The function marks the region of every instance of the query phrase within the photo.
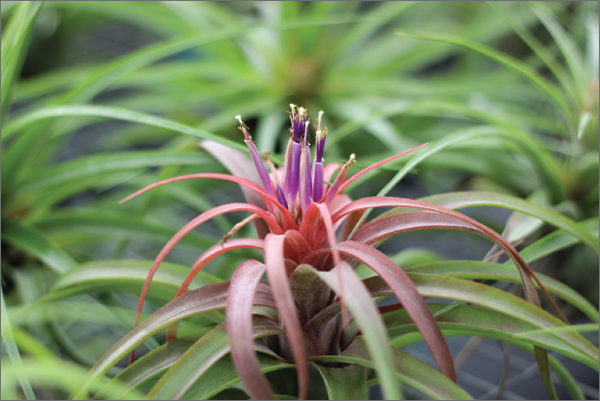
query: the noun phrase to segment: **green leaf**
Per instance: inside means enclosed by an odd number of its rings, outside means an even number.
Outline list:
[[[410,267],[403,269],[408,273],[416,273],[441,275],[468,280],[482,280],[487,279],[521,283],[521,277],[511,261],[504,265],[495,263],[474,261],[439,261],[441,262],[428,263]],[[560,282],[540,273],[537,273],[538,278],[551,294],[556,295],[580,309],[583,312],[591,319],[596,322],[600,321],[598,310],[588,301],[571,288]],[[536,287],[539,288],[536,282]]]
[[[203,400],[208,399],[240,381],[234,365],[229,355],[226,355],[208,369],[181,398],[185,400]],[[289,364],[265,354],[261,353],[259,348],[257,355],[261,368],[261,372],[266,373],[283,369],[295,369],[295,365]]]
[[[579,51],[578,47],[563,29],[554,17],[540,6],[529,5],[531,8],[548,31],[552,36],[564,58],[571,74],[579,99],[575,99],[580,103],[585,95],[585,76],[584,71],[583,58]]]
[[[471,396],[449,379],[433,368],[407,353],[399,349],[393,348],[392,353],[394,364],[393,372],[401,383],[415,388],[422,392],[433,399],[462,399],[460,400],[472,399]],[[335,362],[360,365],[377,370],[380,378],[382,366],[378,364],[370,357],[363,337],[357,337],[341,355],[330,355],[313,357],[312,361]]]
[[[366,375],[366,371],[364,367],[359,365],[351,365],[337,368],[327,367],[312,363],[318,370],[326,386],[328,396],[330,400],[364,400],[368,399],[368,393]]]
[[[156,241],[163,243],[169,240],[179,229],[166,224],[147,220],[125,213],[113,213],[106,211],[84,211],[57,212],[32,222],[35,227],[49,234],[69,232],[74,233],[88,233],[96,236],[118,238],[137,238]],[[206,249],[214,245],[217,241],[205,234],[194,232],[182,238],[181,244],[200,249]]]
[[[512,338],[505,335],[495,335],[488,333],[482,333],[478,331],[473,331],[469,329],[460,329],[456,330],[444,329],[444,335],[448,337],[457,336],[482,336],[504,342],[524,350],[533,355],[534,355],[534,347],[521,341]],[[557,375],[573,399],[584,399],[585,397],[579,388],[577,382],[565,367],[555,358],[549,355],[549,366]],[[422,341],[422,336],[418,333],[404,335],[397,339],[400,346],[407,346],[414,343]]]
[[[225,303],[229,283],[216,283],[189,292],[170,302],[152,315],[112,347],[96,364],[88,373],[85,380],[80,381],[80,385],[77,391],[73,392],[71,398],[76,399],[84,397],[92,386],[113,366],[122,358],[145,340],[160,330],[184,318],[200,313],[208,312],[223,308]]]
[[[457,330],[470,331],[470,335],[494,338],[507,338],[521,341],[525,343],[549,349],[572,357],[581,354],[579,350],[572,346],[570,342],[555,335],[553,329],[547,331],[534,329],[535,325],[509,315],[477,306],[467,305],[459,305],[451,310],[441,313],[448,304],[428,304],[442,330]],[[405,341],[413,341],[406,334],[415,332],[415,327],[405,311],[396,311],[385,314],[386,325],[390,326],[389,331],[390,337],[398,337],[391,342],[396,347],[406,347]],[[572,326],[561,326],[560,329],[570,328]]]
[[[5,301],[2,289],[0,287],[1,313],[0,315],[1,319],[1,326],[2,328],[1,332],[2,342],[8,354],[11,365],[11,368],[15,368],[22,369],[23,364],[19,350],[14,339],[13,332],[8,313],[6,309]],[[35,400],[35,396],[26,373],[22,371],[17,374],[17,378],[27,400]],[[2,398],[6,399],[3,391]],[[5,385],[1,387],[4,389]],[[2,381],[4,382],[4,377]]]
[[[100,106],[84,105],[86,106],[62,106],[39,109],[24,115],[10,122],[4,129],[2,140],[5,140],[20,130],[30,125],[43,120],[52,118],[81,116],[88,117],[101,117],[124,121],[127,121],[161,128],[204,139],[208,139],[239,150],[246,151],[246,147],[241,142],[235,142],[222,137],[200,129],[190,127],[174,121],[146,114],[119,108]]]
[[[391,190],[412,170],[424,160],[442,151],[457,145],[462,145],[470,140],[488,137],[497,137],[504,138],[511,142],[517,142],[535,162],[541,174],[552,191],[559,198],[564,198],[564,190],[560,184],[560,171],[553,160],[545,153],[540,150],[540,145],[536,144],[528,135],[517,127],[509,127],[500,129],[484,126],[459,131],[448,135],[432,144],[417,151],[413,157],[402,167],[376,196],[384,196]],[[349,238],[352,238],[353,234],[369,216],[371,210],[367,210],[356,225]],[[449,107],[453,110],[457,108],[455,105],[435,102],[428,107],[440,107],[445,110]],[[471,113],[468,108],[459,108],[459,112]]]
[[[124,152],[112,154],[91,155],[50,168],[46,171],[36,173],[35,177],[25,180],[18,190],[24,192],[35,190],[45,190],[52,189],[70,182],[85,179],[91,179],[98,175],[148,167],[172,165],[208,165],[213,162],[212,158],[206,157],[196,152],[162,151],[146,151]]]
[[[8,113],[11,102],[10,101],[11,89],[15,78],[19,76],[22,63],[27,52],[28,41],[34,28],[37,15],[43,3],[36,1],[25,1],[19,3],[16,10],[13,13],[7,27],[2,31],[1,54],[1,112],[3,119],[8,120]]]
[[[572,245],[579,243],[579,239],[574,237],[570,234],[563,230],[558,230],[549,234],[538,240],[521,251],[520,253],[524,260],[528,263],[536,260]],[[594,217],[587,220],[579,222],[579,226],[586,230],[597,239],[599,231],[599,221],[598,217]]]
[[[424,297],[434,297],[467,302],[494,310],[531,324],[538,328],[566,327],[564,323],[543,310],[517,297],[498,289],[474,282],[448,277],[412,273],[408,275]],[[555,334],[567,345],[562,352],[598,370],[598,349],[578,333],[567,333]],[[378,278],[371,278],[364,281],[376,282]]]
[[[23,361],[23,366],[11,368],[3,364],[2,369],[2,389],[9,388],[14,385],[15,377],[26,374],[34,385],[47,386],[50,382],[53,388],[60,388],[69,391],[74,391],[79,387],[86,376],[86,370],[78,365],[57,358],[55,359],[27,359]],[[108,399],[114,399],[127,391],[124,386],[117,382],[105,388]],[[143,399],[143,395],[134,390],[133,392],[128,393],[128,399],[135,400]],[[104,383],[97,383],[90,386],[90,390],[97,391],[101,389]]]
[[[379,375],[385,397],[389,399],[399,399],[399,392],[395,378],[392,359],[388,345],[389,341],[377,310],[374,304],[363,285],[351,268],[346,262],[343,262],[330,272],[319,272],[307,265],[300,265],[305,269],[313,271],[319,276],[339,295],[341,285],[345,289],[345,293],[353,295],[344,299],[357,322],[365,337],[366,344],[372,359],[377,365],[379,369]],[[343,281],[340,285],[338,280],[340,276]]]
[[[558,90],[554,84],[550,82],[529,65],[519,60],[485,45],[462,38],[449,35],[427,34],[412,33],[397,31],[397,35],[451,44],[459,46],[478,53],[490,58],[502,64],[515,72],[547,94],[563,111],[570,119],[572,116],[571,106],[562,93]]]
[[[517,198],[503,194],[498,193],[478,192],[456,192],[420,198],[421,201],[432,203],[452,209],[457,209],[474,206],[495,206],[509,209],[533,216],[562,229],[580,240],[597,254],[600,253],[600,246],[597,238],[579,224],[564,216],[552,210],[536,204]]]
[[[77,265],[77,262],[74,260],[65,252],[52,243],[41,231],[27,223],[18,223],[8,219],[2,219],[2,238],[8,241],[17,247],[40,259],[46,265],[57,273],[65,273]]]
[[[225,324],[220,324],[200,339],[185,352],[179,359],[156,384],[147,396],[148,399],[178,399],[199,379],[203,379],[202,375],[221,358],[228,353],[230,349]],[[264,317],[256,316],[253,323],[254,338],[271,335],[282,334],[285,332],[276,323]]]
[[[117,292],[123,291],[132,293],[136,295],[140,293],[149,271],[152,265],[151,261],[118,260],[114,261],[97,261],[84,264],[59,277],[48,294],[44,299],[46,301],[62,299],[84,293]],[[160,301],[171,301],[175,296],[177,291],[189,272],[189,268],[169,263],[163,262],[160,269],[156,273],[148,291],[148,297]],[[222,281],[223,280],[200,271],[190,286],[191,290]]]

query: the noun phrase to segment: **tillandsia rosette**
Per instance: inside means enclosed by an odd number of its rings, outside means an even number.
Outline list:
[[[252,160],[236,160],[244,166],[254,166],[258,174],[255,180],[228,174],[192,174],[157,182],[127,197],[124,202],[157,186],[180,180],[201,178],[233,181],[246,189],[248,202],[219,205],[199,215],[179,230],[162,249],[151,267],[140,296],[134,330],[109,352],[113,354],[133,349],[143,336],[140,329],[145,328],[145,336],[151,335],[150,324],[169,324],[167,342],[177,341],[178,320],[193,314],[225,308],[225,320],[191,347],[207,349],[201,363],[183,357],[178,361],[180,374],[189,375],[186,384],[177,389],[161,387],[172,373],[165,374],[148,396],[156,398],[179,398],[219,360],[229,352],[238,375],[250,396],[256,399],[276,399],[277,383],[270,382],[264,374],[270,370],[262,362],[266,354],[275,358],[280,366],[295,367],[297,396],[304,399],[310,396],[309,378],[316,369],[326,381],[333,375],[329,369],[341,369],[356,380],[355,387],[366,389],[366,368],[374,368],[386,399],[400,399],[398,381],[418,388],[433,398],[469,398],[468,394],[457,386],[455,368],[441,325],[454,324],[453,328],[477,324],[463,320],[452,321],[452,314],[424,301],[428,296],[461,300],[460,310],[467,308],[470,320],[477,320],[479,306],[489,307],[488,324],[495,330],[512,330],[509,317],[500,318],[504,309],[522,308],[533,329],[567,326],[542,310],[536,286],[545,294],[565,321],[564,316],[544,285],[511,244],[500,235],[480,222],[448,208],[416,200],[387,196],[352,199],[343,193],[350,183],[375,168],[424,146],[420,146],[374,164],[349,177],[348,171],[355,158],[353,154],[345,164],[325,164],[324,157],[327,130],[322,123],[323,112],[319,112],[316,124],[311,125],[306,109],[291,104],[290,137],[283,166],[276,167],[267,155],[261,156],[241,116],[236,116]],[[377,248],[380,243],[398,233],[422,229],[445,229],[465,231],[488,238],[514,263],[524,289],[526,301],[478,282],[405,271]],[[219,243],[208,249],[197,259],[177,292],[176,298],[140,325],[141,312],[148,289],[163,259],[186,234],[216,216],[235,211],[246,211],[252,214],[235,226]],[[219,256],[243,248],[260,249],[263,255],[262,260],[246,260],[238,267],[230,281],[208,285],[188,292],[193,280],[208,263]],[[401,351],[390,343],[388,316],[391,312],[404,323],[403,330],[418,332],[433,355],[437,370]],[[567,346],[541,334],[530,342],[548,389],[552,394],[547,349]],[[569,332],[568,336],[575,353],[593,353],[595,348],[577,332]],[[255,222],[258,238],[231,238],[244,224]],[[362,216],[371,208],[396,208],[363,224]],[[375,276],[361,280],[354,270],[361,263],[373,270]],[[376,300],[388,296],[397,296],[398,304],[378,307]],[[96,373],[107,368],[109,359],[101,359],[95,368]],[[310,138],[315,140],[314,158],[311,157]],[[495,301],[496,293],[503,293],[504,301]],[[422,385],[428,381],[435,381],[437,386]],[[250,176],[244,168],[238,170],[243,175]],[[452,292],[460,287],[460,297]]]

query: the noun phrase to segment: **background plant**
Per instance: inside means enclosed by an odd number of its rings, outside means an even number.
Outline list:
[[[554,208],[596,236],[598,195],[597,92],[597,3],[472,4],[468,3],[383,3],[375,5],[356,3],[136,3],[72,2],[2,3],[2,184],[3,286],[10,308],[31,303],[47,295],[72,267],[94,260],[154,259],[157,249],[193,215],[240,195],[230,186],[206,182],[180,182],[128,205],[116,206],[119,198],[154,181],[190,172],[225,172],[211,157],[198,151],[198,138],[209,139],[243,150],[238,131],[232,129],[232,116],[239,113],[247,118],[260,151],[273,151],[276,162],[284,144],[278,142],[285,123],[281,105],[300,102],[312,110],[327,109],[327,125],[336,129],[329,138],[327,160],[341,162],[355,151],[359,168],[425,141],[432,145],[413,159],[400,160],[386,171],[349,189],[353,197],[376,193],[393,177],[424,184],[415,197],[470,188],[528,198],[530,203]],[[106,289],[138,293],[142,283],[117,285],[116,278],[99,279],[96,272],[84,269],[90,280],[77,279],[83,295],[61,302],[66,317],[31,312],[26,322],[12,324],[16,338],[27,353],[57,364],[49,355],[61,355],[73,361],[73,369],[83,372],[113,343],[131,329],[134,296]],[[597,255],[576,245],[533,266],[570,282],[597,304],[597,278]],[[82,53],[77,42],[83,35],[110,35],[109,22],[143,44],[105,62],[106,54]],[[215,219],[215,224],[186,238],[169,261],[187,266],[241,219]],[[505,234],[510,241],[563,238],[560,248],[577,241],[558,233],[548,237],[552,227],[515,213]],[[206,271],[226,280],[243,259],[257,255],[251,252],[224,258]],[[460,205],[492,205],[523,211],[505,197],[471,194]],[[94,322],[75,321],[79,303],[104,311],[81,316]],[[406,266],[439,257],[431,245],[419,260],[396,259]],[[448,206],[459,195],[442,195],[429,201]],[[157,291],[157,307],[172,298],[172,290]],[[116,261],[92,266],[112,266],[123,281],[124,269]],[[504,223],[494,221],[487,215],[477,216],[501,232]],[[133,272],[148,266],[145,262],[126,262]],[[201,285],[219,280],[205,275]],[[36,75],[35,67],[55,68]],[[428,246],[434,237],[427,237],[418,246]],[[20,79],[23,64],[30,77]],[[384,244],[394,251],[404,245]],[[539,255],[555,249],[549,244]],[[484,250],[469,256],[483,258]]]

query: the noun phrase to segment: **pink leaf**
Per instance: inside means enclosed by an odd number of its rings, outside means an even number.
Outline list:
[[[173,236],[163,248],[155,260],[151,268],[143,287],[136,314],[135,327],[138,325],[142,308],[148,288],[154,275],[160,264],[169,252],[177,243],[185,235],[203,223],[218,215],[234,211],[249,211],[260,215],[269,225],[274,232],[283,232],[278,225],[268,214],[266,211],[254,205],[239,203],[233,203],[215,207],[197,217],[188,223]]]
[[[217,179],[234,182],[253,191],[261,197],[265,202],[270,211],[273,212],[273,205],[277,207],[282,216],[283,229],[297,229],[298,227],[289,211],[275,199],[269,196],[263,188],[253,182],[246,179],[225,174],[211,173],[199,173],[175,177],[152,184],[132,194],[120,201],[121,204],[149,190],[159,186],[173,182],[188,179],[204,178],[213,179]]]
[[[227,301],[226,318],[226,324],[231,350],[231,355],[237,371],[251,396],[255,399],[276,399],[265,376],[262,374],[254,346],[252,320],[252,309],[256,288],[265,270],[265,265],[255,260],[247,260],[238,267],[232,279]]]
[[[366,168],[355,174],[343,183],[336,191],[336,195],[340,193],[350,184],[355,180],[364,174],[384,164],[394,160],[427,145],[427,142],[414,148],[383,160],[372,165]]]
[[[357,231],[353,237],[353,240],[368,244],[373,244],[384,240],[393,235],[400,233],[414,230],[433,229],[443,229],[462,230],[481,234],[481,230],[477,229],[472,225],[454,217],[439,213],[421,212],[410,212],[385,217],[374,221],[366,225]]]
[[[193,266],[178,290],[175,297],[175,299],[186,293],[189,287],[197,275],[208,263],[224,253],[239,249],[248,248],[262,249],[263,247],[264,241],[260,239],[246,238],[241,239],[233,239],[226,242],[223,245],[217,244],[205,251],[195,262]],[[167,342],[173,341],[177,336],[177,330],[178,324],[174,324],[167,329]]]
[[[364,210],[369,208],[384,207],[404,207],[415,208],[438,212],[446,215],[453,216],[473,226],[481,231],[481,233],[504,249],[509,257],[513,260],[519,271],[524,288],[526,297],[529,302],[540,307],[540,301],[533,280],[535,280],[563,319],[568,323],[568,321],[560,309],[535,274],[510,243],[503,239],[498,233],[481,223],[469,217],[450,209],[432,204],[420,201],[402,198],[386,197],[370,197],[357,200],[347,205],[339,211],[333,217],[334,222],[348,214],[358,210]]]
[[[291,345],[292,352],[297,369],[300,392],[299,398],[306,399],[308,388],[308,367],[306,351],[300,322],[289,284],[283,254],[283,248],[285,240],[285,235],[279,235],[269,234],[265,239],[264,253],[267,273],[271,286],[279,314]]]
[[[455,382],[456,377],[451,355],[443,335],[433,316],[422,297],[406,273],[384,254],[378,250],[368,245],[355,241],[345,241],[338,244],[339,251],[359,260],[377,273],[390,287],[398,298],[421,333],[432,354],[441,372]]]

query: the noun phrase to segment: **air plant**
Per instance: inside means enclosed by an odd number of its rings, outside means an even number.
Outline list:
[[[315,148],[313,159],[310,148],[311,126],[306,109],[291,104],[290,135],[283,166],[276,167],[267,155],[261,156],[240,116],[236,117],[253,161],[231,149],[225,164],[238,175],[214,174],[191,174],[157,182],[127,197],[123,202],[153,188],[173,181],[201,178],[236,182],[246,190],[247,203],[231,203],[214,207],[190,221],[163,247],[152,265],[142,290],[135,322],[136,328],[116,345],[95,365],[76,397],[84,395],[97,378],[103,375],[119,358],[131,351],[142,341],[168,325],[167,343],[184,347],[161,360],[159,368],[145,369],[130,385],[170,367],[147,396],[153,399],[179,398],[194,391],[195,385],[228,360],[223,357],[228,353],[250,397],[257,399],[277,399],[277,393],[296,391],[300,399],[323,396],[309,380],[324,383],[327,398],[366,398],[367,378],[380,382],[385,398],[401,399],[398,382],[412,386],[435,398],[470,398],[456,383],[456,374],[443,327],[514,342],[516,337],[535,354],[547,388],[553,396],[547,348],[563,353],[598,368],[597,349],[576,331],[544,332],[550,328],[567,328],[566,324],[541,309],[536,287],[540,288],[566,322],[566,318],[548,293],[563,294],[545,277],[538,278],[514,247],[492,229],[467,216],[450,209],[422,201],[393,197],[370,197],[353,200],[343,193],[350,183],[375,168],[419,149],[422,145],[372,165],[349,177],[348,172],[356,157],[353,154],[345,164],[325,164],[323,156],[327,133],[320,111],[314,130]],[[483,263],[493,273],[502,267],[503,277],[522,282],[526,301],[479,282],[463,279],[422,273],[417,270],[407,273],[376,247],[394,234],[421,229],[444,229],[470,232],[491,240],[514,263],[518,276],[506,265]],[[186,234],[218,215],[241,211],[252,213],[197,259],[178,290],[175,299],[139,325],[143,305],[155,273],[168,253]],[[262,250],[263,260],[246,260],[237,268],[231,280],[188,291],[195,277],[210,262],[222,254],[245,248]],[[225,308],[225,320],[193,344],[177,338],[178,321],[188,316]],[[390,344],[390,336],[418,332],[430,350],[438,371]],[[297,380],[290,388],[278,383],[272,371],[295,367]],[[210,392],[195,392],[194,397],[210,397],[236,381],[211,376],[219,384]],[[259,238],[231,238],[241,227],[253,221]],[[360,219],[368,209],[393,207],[392,211],[362,224]],[[362,262],[377,274],[361,281],[354,269]],[[424,302],[431,297],[454,299],[451,306]],[[376,300],[393,295],[398,298],[395,304],[378,307]],[[143,365],[146,355],[117,377],[126,381],[128,369]],[[204,146],[213,153],[225,152],[222,146],[208,143]],[[251,179],[252,164],[258,174]],[[495,262],[499,253],[488,258]]]

